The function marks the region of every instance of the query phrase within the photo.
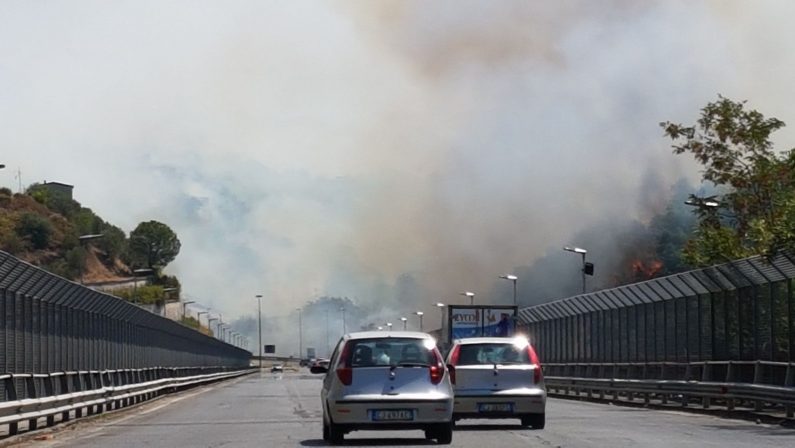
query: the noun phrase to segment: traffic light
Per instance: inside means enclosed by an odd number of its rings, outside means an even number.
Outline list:
[[[594,264],[589,262],[586,262],[584,265],[584,273],[587,275],[593,276],[594,272]]]

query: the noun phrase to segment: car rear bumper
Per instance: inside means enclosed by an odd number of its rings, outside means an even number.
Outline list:
[[[546,392],[542,389],[529,389],[519,393],[514,393],[506,391],[500,391],[492,393],[473,393],[469,394],[457,392],[454,401],[454,417],[495,418],[505,418],[516,417],[527,414],[537,414],[545,412],[546,396]],[[480,404],[496,404],[498,403],[510,403],[512,406],[512,411],[508,412],[480,412]]]
[[[453,398],[440,399],[382,400],[356,400],[346,399],[329,402],[329,410],[332,421],[336,424],[363,429],[416,429],[425,428],[431,424],[448,423],[452,421],[453,403]],[[376,410],[402,410],[409,409],[413,411],[413,419],[409,421],[374,421],[372,412]]]

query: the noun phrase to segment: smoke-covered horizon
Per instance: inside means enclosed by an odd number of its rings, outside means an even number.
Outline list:
[[[45,180],[74,183],[76,199],[127,232],[142,220],[155,219],[168,223],[182,239],[182,252],[167,271],[180,277],[186,293],[231,319],[256,312],[254,294],[263,294],[266,312],[283,316],[318,296],[347,297],[369,309],[434,312],[432,302],[466,303],[459,291],[474,290],[480,303],[503,299],[496,276],[520,271],[557,252],[583,232],[611,222],[646,222],[670,199],[672,185],[681,178],[695,183],[698,169],[686,156],[674,156],[658,125],[661,120],[692,122],[701,107],[720,93],[785,121],[791,121],[789,85],[795,74],[791,2],[689,1],[533,2],[528,1],[216,2],[3,2],[0,6],[0,105],[1,185],[15,187],[14,171],[21,168],[24,184]],[[612,254],[603,249],[590,253],[597,265],[610,265]],[[612,231],[598,245],[607,248],[622,235]],[[573,257],[570,268],[549,275],[569,276],[579,268]],[[790,128],[781,133],[781,142],[794,141]]]

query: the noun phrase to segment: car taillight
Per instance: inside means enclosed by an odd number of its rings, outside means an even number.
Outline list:
[[[450,354],[449,360],[449,364],[455,366],[457,365],[459,359],[460,353],[460,345],[456,345],[452,350]]]
[[[440,383],[443,378],[444,374],[444,366],[442,362],[441,356],[436,348],[432,350],[434,357],[435,364],[430,366],[429,370],[431,383],[435,385]]]
[[[449,360],[448,369],[450,377],[451,382],[453,385],[456,384],[456,376],[455,367],[458,362],[460,354],[460,345],[455,345],[450,353]]]
[[[347,386],[351,385],[352,381],[352,376],[353,370],[348,367],[341,367],[336,370],[336,373],[340,381],[343,385]]]
[[[531,345],[528,345],[527,348],[530,361],[534,366],[533,372],[534,376],[534,384],[539,384],[543,379],[541,363],[540,362],[537,355]]]
[[[350,360],[351,356],[350,349],[351,351],[351,346],[350,342],[346,342],[341,353],[339,367],[336,369],[336,373],[340,381],[343,385],[348,386],[352,384],[352,375],[353,371],[350,365]]]

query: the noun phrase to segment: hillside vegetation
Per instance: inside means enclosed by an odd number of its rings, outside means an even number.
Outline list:
[[[48,188],[41,184],[34,184],[23,194],[15,194],[6,188],[0,189],[0,249],[67,279],[89,283],[122,282],[136,275],[135,270],[144,271],[151,284],[136,289],[135,297],[130,291],[118,290],[117,295],[145,303],[163,296],[163,289],[175,290],[178,298],[179,283],[176,278],[162,275],[162,269],[178,255],[180,246],[177,236],[167,225],[154,221],[142,222],[128,235],[120,228],[104,220],[91,210],[65,194]]]

